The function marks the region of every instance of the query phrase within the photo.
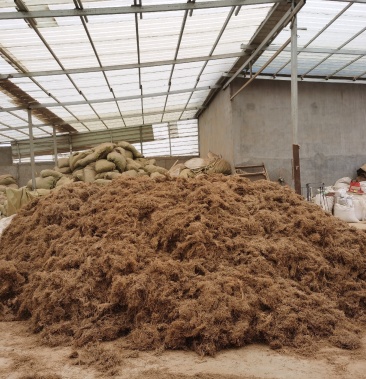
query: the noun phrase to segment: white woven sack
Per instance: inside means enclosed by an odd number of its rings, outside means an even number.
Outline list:
[[[353,206],[351,207],[344,205],[339,204],[335,204],[334,207],[334,216],[346,222],[352,223],[356,223],[359,222],[359,221],[355,214],[355,210]]]

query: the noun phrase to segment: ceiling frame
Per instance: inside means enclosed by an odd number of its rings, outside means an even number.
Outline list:
[[[177,4],[153,5],[145,6],[137,5],[118,7],[92,8],[84,9],[56,10],[33,11],[29,12],[19,11],[21,12],[0,12],[0,20],[37,18],[77,17],[84,16],[113,15],[124,14],[135,14],[148,13],[167,12],[182,11],[180,10],[191,11],[201,9],[221,8],[225,7],[238,6],[253,5],[284,2],[281,0],[219,0],[217,1],[192,2]]]

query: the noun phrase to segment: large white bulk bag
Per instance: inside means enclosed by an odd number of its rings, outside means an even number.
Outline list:
[[[337,203],[334,206],[334,216],[346,222],[353,223],[359,222],[359,221],[355,214],[355,210],[353,206],[342,205]]]

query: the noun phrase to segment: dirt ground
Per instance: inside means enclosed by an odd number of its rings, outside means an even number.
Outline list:
[[[25,322],[0,322],[0,379],[94,379],[98,378],[133,379],[186,379],[190,378],[201,379],[310,379],[366,379],[366,330],[363,336],[361,349],[350,351],[325,347],[314,357],[304,357],[289,351],[274,351],[263,345],[252,345],[239,349],[225,350],[212,357],[201,357],[193,352],[178,351],[152,352],[138,352],[123,348],[123,339],[100,345],[93,353],[93,358],[81,352],[76,352],[70,347],[48,347],[40,344],[38,336],[29,332],[29,325]]]

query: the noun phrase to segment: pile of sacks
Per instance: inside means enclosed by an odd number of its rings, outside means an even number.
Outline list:
[[[354,193],[350,191],[350,187],[353,180],[347,176],[336,181],[334,185],[320,190],[318,194],[313,199],[315,203],[323,208],[326,212],[331,213],[338,218],[349,223],[356,223],[362,221],[366,221],[366,196],[364,195],[366,192],[366,181],[360,183],[360,189],[359,193]]]
[[[148,176],[152,178],[165,177],[168,172],[165,168],[157,166],[155,159],[146,159],[134,146],[127,142],[122,141],[117,143],[103,143],[87,151],[73,153],[69,158],[59,158],[58,165],[54,170],[45,170],[41,171],[40,176],[36,178],[36,188],[51,189],[65,185],[76,181],[80,181],[88,183],[105,184],[118,177],[129,177]],[[32,188],[32,181],[30,180],[27,185],[28,188]]]
[[[13,176],[9,174],[4,174],[6,175],[0,175],[0,218],[6,216],[6,205],[7,199],[6,192],[7,188],[19,189],[18,188],[18,184],[17,186],[16,180]]]
[[[231,166],[229,162],[225,160],[219,155],[209,152],[206,158],[193,158],[183,163],[174,164],[169,171],[170,177],[185,177],[183,178],[195,177],[206,174],[211,174],[220,173],[226,175],[230,175],[232,172]]]

